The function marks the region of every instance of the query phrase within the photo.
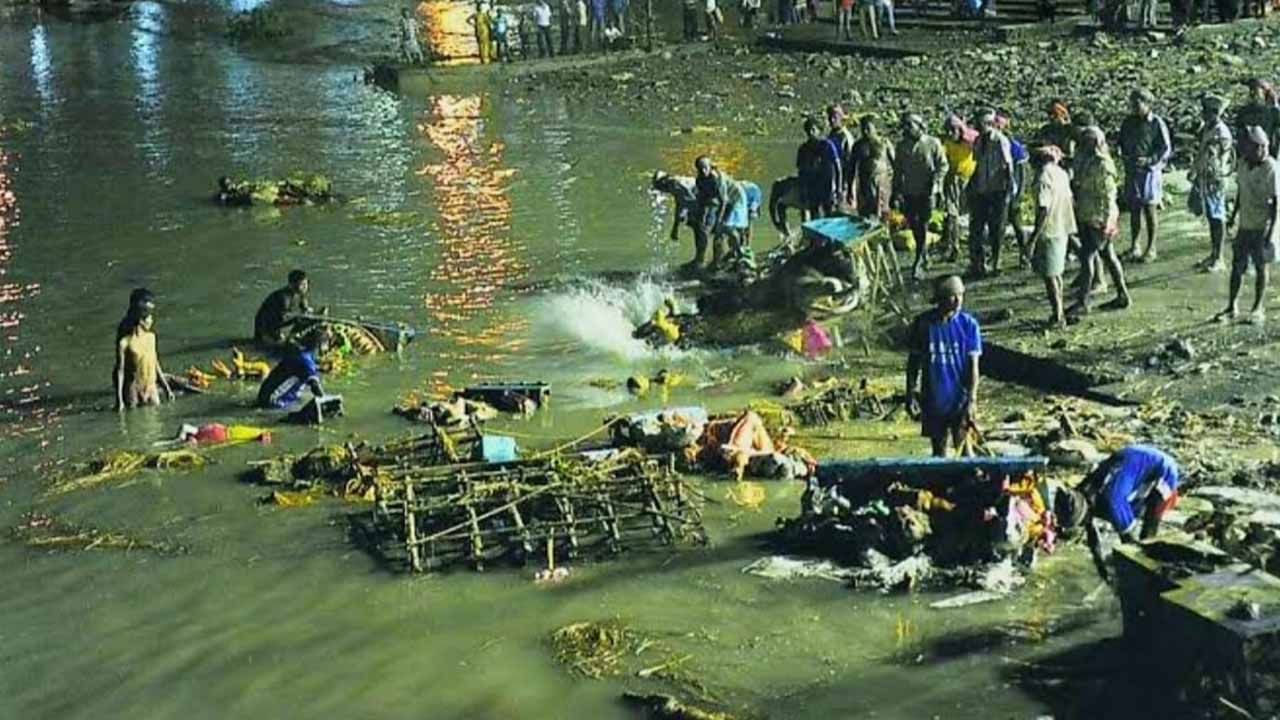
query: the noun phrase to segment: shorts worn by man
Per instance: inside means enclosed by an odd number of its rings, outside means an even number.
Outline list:
[[[933,454],[938,457],[946,456],[948,437],[953,447],[959,448],[972,425],[979,375],[978,365],[982,350],[981,330],[976,319],[961,310],[965,286],[958,277],[951,276],[943,279],[937,286],[935,298],[936,306],[915,318],[910,331],[907,373],[907,392],[909,408],[918,405],[921,419],[922,434],[930,439]],[[922,391],[917,395],[917,382],[923,374]]]

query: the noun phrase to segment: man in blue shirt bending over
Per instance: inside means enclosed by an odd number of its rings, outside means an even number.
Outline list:
[[[1177,502],[1180,471],[1176,461],[1169,455],[1153,447],[1142,445],[1129,445],[1116,452],[1098,466],[1078,487],[1091,500],[1090,520],[1087,525],[1087,540],[1098,571],[1104,579],[1108,578],[1106,563],[1107,556],[1097,522],[1109,523],[1125,543],[1153,537],[1158,530],[1161,516]]]
[[[325,394],[320,382],[317,357],[327,347],[327,336],[324,330],[317,329],[307,334],[303,340],[301,347],[289,347],[282,360],[271,370],[260,386],[257,401],[258,407],[270,409],[285,409],[297,403],[304,388],[309,387],[313,395],[319,397]]]
[[[935,307],[915,318],[910,331],[906,384],[908,411],[921,418],[922,434],[930,439],[934,457],[946,457],[949,437],[953,448],[959,449],[973,424],[979,380],[979,360],[982,353],[981,331],[976,320],[962,309],[965,287],[959,276],[948,276],[939,280],[935,288]],[[920,379],[923,374],[923,391],[920,390]]]

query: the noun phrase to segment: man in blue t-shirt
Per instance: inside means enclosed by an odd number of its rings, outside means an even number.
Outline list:
[[[257,401],[259,407],[271,409],[284,409],[296,404],[304,387],[309,387],[313,395],[317,397],[325,395],[319,379],[320,373],[316,358],[322,353],[327,341],[324,331],[316,330],[306,336],[301,347],[290,348],[282,359],[269,373],[260,386]]]
[[[929,437],[934,457],[946,457],[949,436],[952,447],[959,449],[973,423],[979,380],[979,359],[982,353],[981,332],[976,319],[961,310],[965,289],[960,278],[954,275],[941,278],[935,288],[935,307],[917,316],[910,330],[906,383],[908,411],[920,416],[923,436]],[[919,382],[923,374],[923,390]]]
[[[1104,548],[1100,530],[1095,521],[1109,523],[1125,543],[1153,537],[1158,530],[1161,516],[1177,503],[1180,471],[1176,461],[1168,454],[1151,446],[1129,445],[1116,452],[1098,466],[1078,487],[1089,499],[1091,507],[1087,539],[1096,567],[1103,578],[1108,579],[1106,561],[1109,554]]]

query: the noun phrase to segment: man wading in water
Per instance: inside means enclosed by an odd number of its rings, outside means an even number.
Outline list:
[[[161,404],[160,387],[163,387],[166,399],[173,400],[173,393],[164,375],[158,358],[153,316],[150,310],[144,309],[138,313],[127,334],[117,342],[117,359],[113,375],[115,383],[115,408],[119,411],[145,405],[157,405]]]
[[[287,286],[274,291],[264,300],[256,314],[254,325],[254,338],[257,343],[270,346],[278,345],[284,342],[286,330],[297,321],[298,315],[314,312],[308,301],[309,282],[306,273],[301,270],[294,270],[289,273]]]
[[[962,310],[965,287],[959,276],[948,276],[939,281],[935,289],[935,307],[917,316],[910,329],[906,381],[907,411],[920,417],[923,435],[929,438],[934,457],[946,457],[949,437],[953,448],[959,450],[967,433],[974,425],[979,379],[979,360],[982,353],[981,331],[976,320]],[[920,378],[923,373],[923,391],[920,390]]]

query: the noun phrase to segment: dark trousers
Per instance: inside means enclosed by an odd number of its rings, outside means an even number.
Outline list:
[[[572,25],[570,16],[562,12],[559,18],[560,36],[560,55],[570,54],[570,42]]]
[[[549,26],[543,27],[539,26],[536,31],[538,49],[539,57],[554,57],[554,51],[552,43],[551,29]]]
[[[990,254],[992,270],[998,268],[1001,242],[1008,220],[1009,197],[1005,192],[973,196],[970,217],[970,258],[972,269],[978,272],[984,271],[987,254],[986,244],[990,244]]]
[[[683,36],[684,40],[689,41],[696,39],[698,35],[698,19],[699,11],[697,7],[691,7],[686,4],[683,8]]]

